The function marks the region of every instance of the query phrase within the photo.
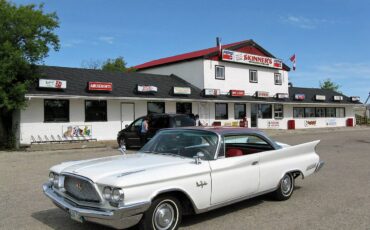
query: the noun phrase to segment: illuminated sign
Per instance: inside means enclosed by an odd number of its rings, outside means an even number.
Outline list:
[[[351,99],[351,101],[356,102],[360,101],[360,97],[358,96],[352,96]]]
[[[230,90],[230,96],[235,97],[240,97],[245,95],[245,91],[243,90]]]
[[[88,90],[91,91],[112,91],[112,83],[110,82],[88,82]]]
[[[204,89],[204,96],[215,96],[220,95],[220,89]]]
[[[305,98],[305,94],[295,94],[294,98],[296,99],[294,100],[304,100]]]
[[[66,89],[67,87],[67,82],[63,80],[57,80],[43,79],[39,79],[39,88],[47,88],[62,89]]]
[[[279,99],[285,99],[289,98],[289,95],[286,93],[277,93],[276,97]]]
[[[173,94],[178,95],[190,95],[191,93],[191,88],[189,87],[174,87],[173,90]]]
[[[269,92],[263,91],[256,91],[256,96],[260,98],[265,98],[269,97]]]
[[[222,60],[226,61],[235,62],[246,64],[262,66],[279,69],[282,69],[283,65],[283,62],[279,59],[268,57],[256,55],[245,53],[235,51],[227,50],[222,50]]]
[[[333,100],[336,101],[342,101],[343,100],[343,96],[339,96],[337,95],[333,97]]]
[[[325,95],[315,95],[315,100],[320,101],[325,101],[326,97]]]
[[[143,93],[156,93],[158,90],[159,89],[155,86],[138,85],[137,85],[137,91]]]

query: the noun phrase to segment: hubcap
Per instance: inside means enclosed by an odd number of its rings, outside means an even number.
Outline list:
[[[174,209],[171,205],[167,203],[163,203],[158,206],[154,214],[154,222],[156,229],[161,230],[165,230],[170,228],[173,223],[175,219],[175,213]]]
[[[283,194],[285,195],[289,195],[290,192],[292,188],[292,181],[290,176],[289,175],[285,175],[282,180],[281,185],[281,189]]]
[[[121,139],[120,142],[120,147],[125,146],[126,145],[125,140],[126,139]]]

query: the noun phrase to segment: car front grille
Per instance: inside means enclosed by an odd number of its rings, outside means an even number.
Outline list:
[[[99,203],[100,199],[98,194],[93,184],[85,179],[73,176],[67,175],[65,175],[64,184],[64,190],[65,188],[67,194],[75,199],[79,201],[90,202]]]

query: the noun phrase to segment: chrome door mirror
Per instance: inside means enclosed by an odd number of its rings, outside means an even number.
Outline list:
[[[196,156],[193,157],[195,161],[195,164],[201,164],[201,160],[204,156],[204,153],[200,152],[199,151],[196,155]]]

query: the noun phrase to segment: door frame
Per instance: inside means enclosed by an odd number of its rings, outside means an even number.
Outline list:
[[[123,104],[132,104],[133,106],[133,120],[134,122],[136,118],[135,111],[135,103],[133,102],[121,102],[120,105],[120,116],[121,130],[125,128],[126,127],[121,127],[123,126],[122,123],[123,123],[122,118],[122,114],[123,116],[122,112],[122,108]]]

